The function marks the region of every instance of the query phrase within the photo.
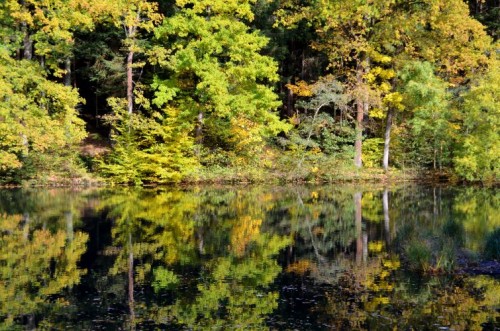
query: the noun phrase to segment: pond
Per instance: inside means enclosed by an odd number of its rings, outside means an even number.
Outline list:
[[[444,273],[457,267],[463,259],[481,259],[487,238],[500,224],[500,195],[497,189],[462,187],[434,187],[409,184],[394,187],[334,185],[326,186],[228,186],[139,189],[135,188],[0,190],[0,329],[167,330],[332,330],[370,329],[375,330],[409,329],[424,330],[494,330],[500,327],[500,281],[497,276],[475,275],[466,272]]]

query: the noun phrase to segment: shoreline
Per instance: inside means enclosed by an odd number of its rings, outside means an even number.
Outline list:
[[[334,184],[376,184],[389,185],[407,183],[442,185],[460,185],[471,186],[500,187],[500,181],[488,182],[460,180],[451,173],[446,171],[419,169],[410,169],[406,170],[394,169],[387,173],[382,168],[366,168],[359,170],[340,171],[332,174],[324,173],[320,174],[308,173],[302,176],[295,174],[283,172],[264,170],[252,170],[251,172],[234,168],[224,168],[223,173],[206,169],[202,172],[194,174],[188,174],[183,180],[176,182],[144,182],[139,184],[129,183],[121,183],[102,177],[97,177],[97,174],[90,173],[88,177],[82,178],[51,177],[50,179],[43,178],[27,180],[21,183],[0,184],[0,189],[33,188],[74,188],[79,187],[83,188],[102,187],[158,187],[204,185],[248,185],[271,184],[277,185],[290,184],[304,185],[313,184],[319,185]]]

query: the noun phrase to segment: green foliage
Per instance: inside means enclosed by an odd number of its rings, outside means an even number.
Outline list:
[[[319,164],[326,165],[324,159],[335,159],[341,162],[348,158],[352,158],[353,152],[352,144],[354,140],[355,132],[349,124],[346,114],[348,110],[348,105],[351,101],[351,96],[345,92],[345,87],[331,76],[327,76],[310,85],[300,82],[296,85],[290,84],[286,86],[302,99],[297,102],[297,106],[303,110],[289,120],[293,123],[297,123],[295,130],[291,131],[286,138],[278,138],[277,143],[282,147],[287,149],[287,154],[293,159],[292,163],[296,163],[296,168],[291,171],[301,171],[303,165],[314,167]]]
[[[153,287],[156,293],[163,289],[167,289],[172,287],[176,285],[179,281],[179,280],[176,274],[175,274],[171,271],[165,268],[161,267],[154,269],[154,280],[152,284]]]
[[[277,65],[270,57],[260,54],[269,41],[257,31],[251,31],[246,23],[252,20],[251,1],[217,1],[208,3],[204,1],[177,1],[178,10],[175,15],[164,20],[163,24],[155,32],[159,45],[151,54],[153,63],[157,63],[165,72],[156,76],[153,87],[156,91],[153,103],[159,107],[171,106],[177,108],[188,122],[194,124],[198,118],[196,139],[211,150],[219,148],[236,152],[237,157],[236,162],[243,162],[261,152],[264,144],[263,139],[288,129],[287,125],[280,121],[274,111],[279,104],[275,94],[269,84],[277,81]]]
[[[280,177],[313,180],[336,177],[338,171],[351,172],[346,161],[354,156],[360,166],[362,138],[364,134],[363,163],[370,168],[379,165],[383,134],[387,132],[386,153],[391,142],[393,165],[450,170],[466,181],[498,182],[500,157],[498,143],[499,93],[498,44],[493,44],[484,26],[469,15],[467,6],[462,0],[427,0],[405,3],[393,0],[349,1],[180,0],[167,2],[139,0],[102,1],[92,0],[5,0],[0,3],[0,172],[3,182],[18,182],[36,177],[39,183],[66,176],[84,176],[77,149],[86,135],[75,110],[78,105],[87,122],[87,129],[111,140],[112,152],[95,160],[102,175],[117,183],[163,183],[200,178],[211,178],[226,174],[232,178],[262,179],[262,171],[273,170]],[[497,10],[490,0],[470,3],[493,37],[498,38]],[[84,105],[77,92],[61,85],[79,86],[89,105]],[[113,99],[127,96],[127,103]]]
[[[429,270],[430,265],[432,256],[431,251],[427,244],[419,240],[412,240],[405,248],[405,253],[410,265],[412,269],[425,272]]]
[[[457,149],[454,163],[456,171],[459,175],[468,180],[497,181],[500,177],[500,130],[500,76],[499,61],[497,60],[492,65],[486,75],[477,81],[470,90],[463,95],[464,100],[460,107],[459,115],[463,124],[457,139]]]
[[[451,138],[454,133],[454,127],[451,122],[452,116],[449,103],[449,97],[446,90],[447,84],[439,78],[435,76],[433,66],[427,62],[413,62],[406,65],[401,71],[399,75],[402,85],[401,90],[403,97],[403,102],[407,110],[412,112],[413,117],[409,121],[411,128],[411,136],[406,143],[410,145],[408,152],[412,154],[418,165],[425,166],[441,167],[449,164],[450,160],[449,152],[451,148]]]
[[[105,159],[99,160],[99,167],[105,176],[110,177],[112,181],[119,183],[133,183],[138,184],[152,182],[156,183],[177,182],[196,167],[197,163],[194,157],[193,140],[189,134],[191,127],[185,123],[178,110],[168,107],[162,111],[154,112],[152,119],[138,113],[128,114],[124,107],[120,108],[120,99],[115,99],[114,115],[107,117],[115,131],[113,135],[115,142],[113,150]]]

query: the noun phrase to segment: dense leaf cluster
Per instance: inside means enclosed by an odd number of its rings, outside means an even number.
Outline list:
[[[203,179],[210,172],[233,168],[235,173],[248,169],[272,171],[277,175],[295,173],[291,178],[329,177],[330,170],[369,167],[427,168],[450,170],[465,180],[498,181],[500,160],[498,120],[500,116],[500,86],[497,1],[426,0],[415,2],[392,0],[349,0],[314,1],[234,0],[121,1],[101,0],[5,0],[0,5],[0,174],[2,182],[84,176],[85,168],[118,183],[161,183]]]

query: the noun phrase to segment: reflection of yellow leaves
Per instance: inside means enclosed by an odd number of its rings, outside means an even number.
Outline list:
[[[289,265],[286,270],[289,273],[295,273],[299,275],[303,275],[307,272],[310,271],[314,271],[317,269],[316,265],[309,260],[300,260],[294,263]]]
[[[380,297],[376,297],[371,300],[367,302],[365,302],[365,309],[370,312],[377,310],[378,306],[381,305],[389,304],[390,303],[390,299],[388,297],[382,296]]]
[[[27,226],[22,226],[22,216],[8,216],[0,215],[0,222],[4,230],[0,235],[0,286],[0,316],[16,316],[16,315],[36,312],[40,305],[48,300],[49,296],[56,294],[65,288],[73,286],[79,282],[85,271],[76,267],[81,255],[85,252],[88,235],[80,232],[74,232],[72,240],[68,240],[68,232],[60,230],[54,233],[44,229],[31,231]]]
[[[320,226],[316,227],[312,230],[312,233],[316,236],[320,235],[324,235],[325,231],[326,230],[322,227],[318,227]]]
[[[494,307],[498,307],[500,304],[500,281],[496,279],[486,276],[475,276],[470,279],[475,286],[475,287],[483,289],[484,293],[484,299],[483,304],[487,306]],[[500,317],[500,311],[496,316]]]
[[[262,223],[262,219],[257,219],[253,220],[250,216],[243,216],[237,225],[233,229],[231,233],[231,247],[233,252],[238,256],[242,256],[248,243],[256,239],[256,238],[260,233],[260,227]]]

